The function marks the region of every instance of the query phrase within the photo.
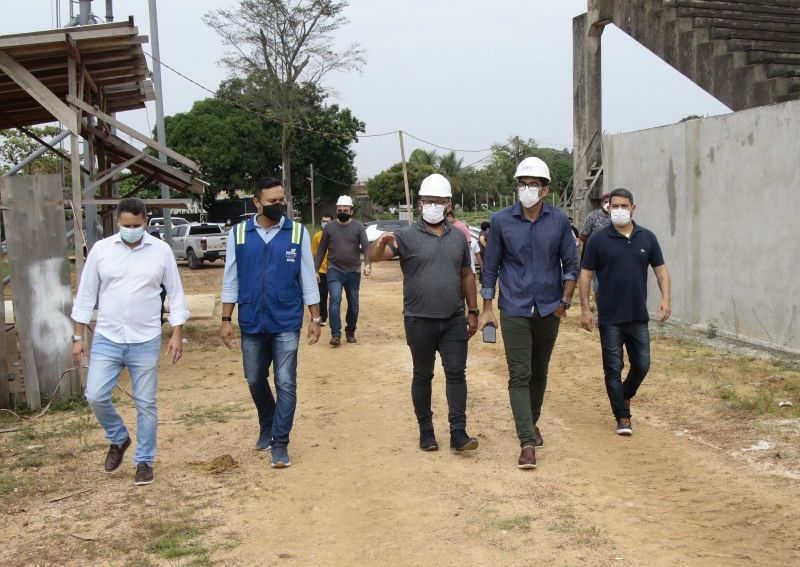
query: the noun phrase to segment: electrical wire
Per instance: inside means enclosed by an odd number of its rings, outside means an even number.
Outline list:
[[[477,149],[478,150],[460,149],[450,148],[433,143],[418,137],[406,131],[402,132],[409,137],[434,147],[444,150],[457,152],[462,153],[480,153],[488,151],[491,151],[492,148]]]

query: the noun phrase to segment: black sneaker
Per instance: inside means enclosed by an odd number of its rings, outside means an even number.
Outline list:
[[[352,344],[357,343],[357,340],[354,334],[346,334],[346,342]]]
[[[105,460],[104,467],[106,472],[109,473],[116,471],[121,465],[123,461],[124,453],[131,444],[131,440],[129,436],[122,445],[111,444],[110,446]]]
[[[154,475],[152,467],[146,463],[142,462],[137,464],[135,479],[135,484],[140,486],[145,485],[151,484],[154,480]]]
[[[470,450],[478,449],[478,439],[468,436],[465,430],[460,429],[451,431],[450,440],[450,447],[452,450],[460,452]]]
[[[438,450],[438,445],[437,441],[435,437],[434,430],[420,430],[420,449],[424,451],[434,451]]]
[[[620,435],[629,436],[633,434],[632,427],[630,418],[621,418],[617,420],[616,434]]]

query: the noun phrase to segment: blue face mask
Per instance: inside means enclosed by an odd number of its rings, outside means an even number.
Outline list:
[[[144,226],[134,228],[120,227],[120,236],[124,241],[132,244],[137,242],[142,239],[144,232]]]
[[[321,226],[324,230],[325,227],[328,223],[328,221],[323,221],[321,222]]]

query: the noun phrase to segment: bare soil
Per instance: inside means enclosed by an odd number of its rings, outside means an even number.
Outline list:
[[[546,446],[537,452],[538,469],[524,472],[515,467],[518,451],[506,388],[507,374],[502,345],[470,342],[468,431],[480,440],[479,450],[468,454],[449,453],[443,378],[439,369],[434,380],[434,418],[442,451],[421,453],[410,398],[411,363],[402,328],[401,278],[396,261],[379,265],[363,283],[358,345],[328,346],[329,328],[318,345],[301,344],[298,377],[298,409],[290,448],[293,465],[284,471],[269,468],[269,454],[254,451],[258,423],[241,370],[241,353],[222,346],[217,319],[189,323],[185,357],[177,366],[161,365],[159,401],[159,452],[152,486],[135,487],[130,461],[111,476],[101,470],[106,447],[100,428],[85,408],[52,412],[32,424],[0,417],[0,565],[610,565],[679,566],[800,565],[800,428],[797,372],[779,362],[744,359],[654,332],[653,368],[633,406],[635,434],[630,439],[616,436],[603,384],[598,336],[580,330],[575,312],[563,323],[551,364],[541,428]],[[223,267],[218,262],[195,272],[181,268],[186,293],[218,292]],[[136,411],[125,394],[119,393],[119,408],[133,431]],[[759,410],[764,391],[793,400],[793,407],[779,408],[770,397]]]

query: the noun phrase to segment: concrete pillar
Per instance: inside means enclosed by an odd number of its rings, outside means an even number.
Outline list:
[[[575,222],[581,223],[593,206],[588,195],[590,170],[594,162],[600,163],[600,151],[602,132],[602,91],[601,68],[601,34],[608,20],[598,18],[599,10],[592,10],[573,19],[573,131],[574,189],[573,206]]]

